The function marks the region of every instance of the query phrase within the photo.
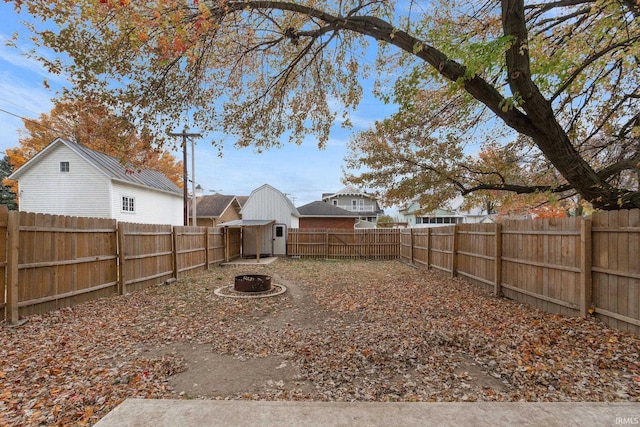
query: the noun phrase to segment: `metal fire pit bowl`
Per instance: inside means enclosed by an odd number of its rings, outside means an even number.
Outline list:
[[[271,290],[271,276],[268,275],[252,274],[243,275],[235,276],[234,290],[238,292],[263,292]]]

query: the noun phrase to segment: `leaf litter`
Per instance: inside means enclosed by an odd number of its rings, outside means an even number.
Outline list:
[[[216,297],[213,291],[232,282],[240,267],[218,267],[164,286],[157,286],[123,296],[109,297],[41,315],[30,316],[24,326],[0,329],[0,425],[93,425],[126,398],[201,398],[342,401],[524,401],[547,402],[595,401],[640,401],[640,341],[637,335],[609,328],[595,318],[584,319],[554,315],[492,295],[475,285],[431,271],[418,270],[395,261],[334,261],[281,259],[271,265],[251,268],[294,284],[308,305],[303,305],[288,293],[273,298],[238,300]],[[207,346],[214,353],[246,360],[276,355],[299,372],[294,382],[270,381],[265,388],[222,396],[186,396],[170,386],[171,376],[188,369],[184,359],[171,348],[185,344]]]

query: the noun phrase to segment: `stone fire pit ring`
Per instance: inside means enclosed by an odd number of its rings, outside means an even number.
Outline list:
[[[271,276],[267,275],[253,274],[235,275],[234,284],[219,288],[213,292],[220,297],[233,298],[265,298],[279,295],[286,292],[286,288],[282,285],[272,283]]]

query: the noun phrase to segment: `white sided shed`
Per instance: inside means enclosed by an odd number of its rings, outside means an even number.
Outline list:
[[[146,169],[138,170],[126,166],[118,159],[96,151],[82,145],[58,138],[8,177],[18,181],[20,211],[71,216],[109,218],[125,222],[183,225],[183,198],[181,189],[160,172]]]
[[[266,230],[260,233],[260,255],[286,255],[286,241],[289,228],[298,228],[300,214],[291,201],[280,191],[267,184],[254,189],[240,211],[243,221],[274,221],[270,230]],[[255,233],[257,228],[244,228],[243,233],[243,256],[250,256],[257,255],[255,242],[258,237]]]

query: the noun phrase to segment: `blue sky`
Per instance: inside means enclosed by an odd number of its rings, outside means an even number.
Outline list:
[[[321,193],[338,191],[345,186],[341,183],[343,159],[347,153],[346,145],[352,132],[366,128],[375,121],[391,113],[392,107],[383,105],[372,97],[365,87],[365,96],[359,108],[350,116],[355,128],[348,131],[340,128],[338,122],[332,131],[331,138],[325,149],[319,150],[313,137],[309,137],[301,146],[287,145],[279,149],[272,149],[258,154],[251,148],[236,149],[232,145],[232,138],[224,136],[225,146],[222,159],[218,155],[218,150],[211,145],[212,135],[198,139],[195,151],[195,181],[205,189],[205,195],[213,191],[236,195],[249,195],[252,190],[266,183],[287,194],[297,207],[322,198]],[[21,44],[18,49],[5,46],[5,42],[17,31],[22,37],[27,31],[20,22],[29,19],[25,12],[19,15],[14,12],[12,3],[0,2],[0,150],[18,146],[18,131],[24,127],[20,117],[37,118],[40,114],[49,112],[53,106],[51,99],[56,95],[54,91],[66,84],[64,78],[50,74],[38,63],[20,55],[20,48],[25,50],[29,47]],[[46,78],[52,89],[45,89],[43,82]],[[188,156],[189,170],[191,175],[191,152]],[[176,158],[182,158],[182,152],[175,152]]]

